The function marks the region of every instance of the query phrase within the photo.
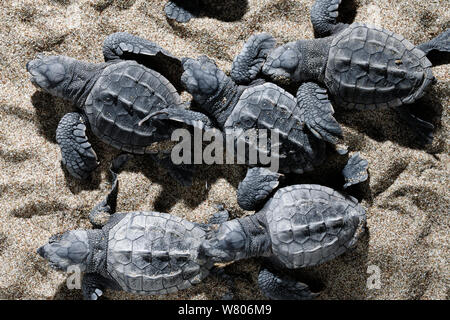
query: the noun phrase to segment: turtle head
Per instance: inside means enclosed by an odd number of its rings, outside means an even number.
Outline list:
[[[220,225],[219,229],[214,233],[212,237],[204,241],[201,246],[200,252],[206,257],[215,262],[229,262],[235,260],[246,258],[245,250],[247,242],[247,238],[241,224],[236,220],[231,220]]]
[[[58,270],[67,271],[68,266],[78,266],[82,271],[86,270],[88,258],[90,252],[87,231],[83,230],[75,230],[71,231],[68,231],[62,234],[54,235],[50,238],[48,243],[38,249],[37,253],[48,261],[51,267]]]
[[[302,54],[297,50],[293,44],[289,43],[279,47],[272,51],[267,58],[265,63],[262,69],[262,72],[276,82],[289,83],[291,79],[295,79],[295,74],[299,66],[302,62]]]
[[[182,75],[181,80],[186,89],[193,97],[195,101],[201,104],[205,102],[209,98],[215,95],[221,87],[221,85],[227,77],[224,72],[219,69],[214,61],[205,56],[201,56],[197,59],[187,58],[183,58],[182,61],[184,71]]]
[[[81,102],[87,95],[94,82],[98,77],[99,71],[108,64],[95,64],[87,63],[65,56],[47,56],[40,54],[36,58],[27,63],[26,67],[31,76],[31,82],[37,87],[55,96],[70,100],[76,103]]]
[[[31,75],[31,81],[35,86],[44,90],[45,91],[55,95],[61,95],[57,93],[62,92],[62,91],[68,80],[68,68],[69,66],[65,56],[50,56],[38,55],[36,59],[29,61],[26,66],[28,71]]]

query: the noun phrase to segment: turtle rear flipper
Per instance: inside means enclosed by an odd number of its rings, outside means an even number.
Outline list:
[[[337,23],[338,11],[339,6],[342,0],[316,0],[311,9],[310,15],[311,21],[313,25],[315,35],[318,37],[324,37],[334,33],[342,29],[346,24],[341,23]]]
[[[116,157],[112,162],[111,166],[109,170],[111,175],[111,188],[104,200],[103,200],[94,207],[89,214],[89,220],[94,227],[99,228],[103,227],[109,220],[110,216],[116,212],[118,191],[119,185],[118,178],[118,174],[121,169],[130,158],[132,155],[124,153]]]
[[[352,185],[360,183],[366,181],[368,177],[367,169],[368,167],[368,161],[360,157],[359,151],[349,159],[346,165],[342,171],[346,182],[344,185],[344,189]]]
[[[342,129],[333,116],[334,110],[329,100],[325,89],[314,83],[310,82],[302,84],[297,92],[297,103],[301,118],[310,130],[318,139],[322,139],[336,145],[338,138],[342,136]]]
[[[276,40],[268,33],[261,33],[259,34],[253,35],[248,39],[240,53],[234,58],[232,66],[231,77],[234,82],[240,84],[248,83],[256,78],[262,67],[265,62],[266,58],[270,51],[272,51],[276,44]]]
[[[106,38],[103,44],[103,54],[106,62],[107,61],[119,59],[128,60],[134,60],[143,65],[160,73],[164,76],[180,91],[182,90],[181,82],[180,80],[183,70],[181,60],[162,48],[157,44],[153,42],[130,34],[125,32],[118,32],[110,35]]]
[[[173,164],[170,154],[158,153],[160,154],[149,154],[153,161],[155,161],[158,165],[167,170],[168,174],[179,183],[184,186],[191,186],[193,181],[193,176],[195,172],[195,168],[193,164]]]
[[[401,106],[395,109],[400,117],[405,120],[408,125],[415,133],[419,143],[422,146],[432,143],[434,137],[433,134],[434,129],[434,125],[424,120],[418,118],[412,114],[407,106]]]
[[[318,296],[320,294],[311,292],[309,286],[303,283],[294,280],[288,277],[283,275],[279,275],[274,273],[267,268],[262,268],[259,273],[258,278],[258,284],[264,295],[271,299],[276,300],[310,300]]]
[[[441,60],[442,60],[445,65],[450,59],[450,27],[443,32],[443,33],[429,41],[418,46],[418,48],[424,52],[429,60],[431,61],[433,65],[442,64]],[[441,59],[440,59],[439,55],[443,55],[443,59]]]
[[[56,140],[61,149],[62,161],[70,174],[74,177],[80,179],[86,179],[90,174],[98,165],[97,157],[86,135],[86,127],[81,114],[77,113],[68,113],[59,122],[56,132]]]
[[[191,1],[195,2],[187,7],[186,1],[183,2],[178,0],[171,0],[166,3],[164,10],[167,17],[169,19],[175,20],[180,23],[185,23],[189,21],[198,15],[197,9],[198,1]]]

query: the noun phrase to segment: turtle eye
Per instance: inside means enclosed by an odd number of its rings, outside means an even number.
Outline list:
[[[62,234],[54,234],[56,235],[52,235],[49,239],[49,243],[53,243],[58,241],[61,240]]]

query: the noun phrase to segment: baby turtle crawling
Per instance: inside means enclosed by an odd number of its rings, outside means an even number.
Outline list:
[[[172,215],[156,212],[143,212],[115,213],[118,189],[116,169],[111,172],[113,179],[112,189],[104,201],[98,204],[91,212],[89,218],[96,229],[68,231],[61,235],[52,236],[47,244],[38,249],[38,253],[49,261],[50,266],[58,270],[67,271],[69,266],[78,266],[84,274],[82,281],[82,291],[84,298],[96,300],[102,294],[105,289],[124,290],[128,292],[151,295],[172,293],[189,287],[205,278],[213,267],[213,261],[199,259],[198,250],[208,231],[208,226],[190,222]],[[216,223],[224,222],[220,218]]]
[[[170,139],[174,127],[158,121],[146,121],[147,115],[164,108],[181,116],[192,125],[206,124],[210,121],[202,114],[183,109],[179,94],[173,84],[165,77],[154,69],[161,71],[178,86],[182,70],[181,61],[153,42],[124,33],[115,33],[107,37],[104,43],[103,52],[106,62],[97,64],[83,62],[64,56],[41,56],[27,63],[27,70],[32,76],[31,81],[38,87],[51,94],[68,100],[74,103],[80,111],[66,114],[59,123],[56,134],[56,139],[61,148],[63,162],[71,175],[78,178],[85,178],[98,166],[97,157],[86,135],[87,126],[103,142],[125,152],[136,154],[148,153],[152,143]],[[184,178],[184,173],[178,173],[175,166],[171,167],[166,165],[167,170],[184,183],[188,184],[188,177]]]
[[[353,197],[347,196],[325,186],[306,184],[285,187],[278,190],[256,214],[222,223],[216,233],[207,235],[207,240],[201,243],[201,256],[205,255],[215,262],[223,263],[253,257],[266,257],[270,262],[267,266],[262,268],[259,274],[258,283],[265,296],[274,299],[310,299],[318,295],[311,292],[307,285],[293,280],[278,273],[283,269],[294,269],[317,265],[328,261],[342,254],[355,245],[365,225],[366,218],[365,211]],[[268,190],[273,189],[273,182],[259,177],[268,177],[254,171],[269,170],[262,168],[249,169],[246,185],[240,185],[241,192],[238,196],[239,204],[244,205],[247,210],[256,209],[262,200],[267,200]]]
[[[450,29],[429,42],[416,46],[401,36],[392,32],[370,24],[353,23],[349,25],[337,22],[338,10],[341,0],[317,0],[311,8],[311,19],[315,33],[321,39],[303,40],[288,43],[271,51],[265,61],[261,60],[258,54],[261,45],[266,51],[275,41],[266,34],[255,35],[250,38],[241,53],[235,60],[234,68],[240,76],[240,81],[244,83],[254,79],[260,71],[274,81],[302,83],[297,93],[298,100],[303,102],[304,118],[308,126],[315,135],[331,142],[335,141],[335,122],[332,116],[333,110],[327,98],[325,86],[336,104],[347,108],[363,110],[382,108],[395,108],[418,135],[422,143],[431,143],[433,125],[413,116],[405,105],[413,103],[424,95],[425,91],[435,80],[431,70],[432,65],[427,56],[433,51],[450,52]],[[317,104],[318,99],[323,102]]]
[[[114,180],[110,194],[92,210],[89,217],[92,224],[100,229],[68,231],[61,235],[52,236],[48,243],[38,249],[38,253],[55,269],[66,271],[71,266],[77,266],[84,274],[82,281],[82,291],[85,299],[97,299],[105,289],[123,290],[140,294],[166,294],[187,288],[199,282],[216,268],[213,264],[260,256],[267,257],[280,266],[291,269],[315,265],[328,261],[344,252],[356,243],[360,229],[365,223],[365,211],[354,198],[347,197],[329,188],[316,185],[297,185],[280,189],[266,204],[263,209],[254,215],[226,222],[229,213],[220,210],[209,222],[221,225],[216,232],[210,225],[194,223],[168,214],[155,212],[143,212],[115,213],[118,188],[116,169],[122,164],[114,162],[115,168],[111,172]],[[265,267],[259,274],[258,283],[265,294],[271,299],[309,299],[317,295],[309,290],[308,286],[283,276],[278,276]],[[253,186],[257,189],[263,189],[265,182],[261,181]]]
[[[277,85],[258,80],[247,86],[235,84],[240,76],[234,67],[231,73],[231,78],[218,68],[214,61],[205,56],[201,56],[197,59],[187,58],[182,59],[184,72],[181,77],[181,81],[188,92],[192,94],[194,103],[203,112],[216,122],[216,126],[222,131],[225,137],[234,135],[236,140],[235,147],[241,142],[247,143],[248,149],[255,149],[258,154],[267,154],[273,144],[272,134],[277,133],[279,137],[278,152],[270,154],[271,159],[277,157],[280,166],[274,170],[285,173],[291,172],[300,173],[311,171],[316,166],[320,165],[325,160],[325,142],[305,129],[305,114],[304,105],[310,102],[328,108],[332,108],[328,101],[322,102],[323,98],[319,96],[312,101],[303,99],[299,100]],[[367,161],[353,161],[348,163],[349,170],[343,171],[348,186],[367,180]],[[269,146],[263,145],[248,138],[248,132],[255,129],[259,134],[261,129],[267,130],[267,139]],[[253,52],[262,62],[265,58],[268,52],[265,48],[270,48],[270,38],[259,38],[258,52]],[[338,123],[331,116],[326,121],[333,121],[333,127],[328,129],[335,134],[341,134],[341,129]],[[245,161],[249,164],[249,154],[245,153]],[[265,166],[259,162],[249,165]],[[163,111],[154,114],[158,116],[165,113]],[[178,121],[184,122],[183,118],[179,116]],[[170,120],[176,120],[176,116],[172,116]],[[360,160],[359,155],[355,155],[356,160]]]

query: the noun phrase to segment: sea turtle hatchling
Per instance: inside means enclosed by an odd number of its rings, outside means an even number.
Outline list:
[[[210,223],[219,224],[217,229],[211,225],[194,223],[172,215],[156,212],[141,212],[115,213],[118,188],[117,167],[111,171],[114,180],[109,195],[90,212],[89,219],[97,229],[68,231],[61,235],[52,236],[48,243],[38,249],[38,253],[55,269],[67,271],[70,266],[79,268],[84,274],[82,280],[82,291],[85,299],[97,299],[105,289],[123,290],[139,294],[166,294],[190,287],[218,269],[217,274],[222,274],[215,264],[253,257],[262,256],[272,260],[273,266],[293,269],[320,264],[333,259],[355,245],[365,222],[365,211],[354,198],[343,195],[329,188],[317,185],[295,185],[278,190],[260,211],[253,215],[228,221],[228,212],[224,210],[218,212],[210,219]],[[307,285],[276,274],[272,269],[265,267],[259,272],[258,283],[265,295],[273,299],[310,299],[316,296]],[[265,181],[255,181],[254,188],[263,189]]]
[[[295,269],[319,265],[335,258],[354,246],[365,228],[366,217],[365,211],[356,199],[324,186],[312,184],[291,185],[280,189],[269,198],[264,190],[272,188],[272,182],[261,178],[260,170],[269,170],[262,168],[251,168],[246,178],[249,183],[241,186],[241,193],[238,197],[239,204],[245,203],[246,210],[255,210],[262,199],[268,200],[261,209],[252,215],[222,223],[216,232],[207,235],[207,240],[202,242],[200,257],[206,256],[216,263],[223,263],[253,257],[265,257],[269,262],[261,268],[258,278],[258,283],[265,296],[274,299],[310,299],[317,296],[306,284],[298,282],[280,273],[284,269]]]
[[[38,249],[38,253],[48,261],[51,267],[58,270],[67,271],[70,266],[79,268],[83,275],[81,286],[84,299],[96,300],[105,289],[122,290],[133,293],[146,295],[167,294],[191,287],[194,284],[198,283],[214,270],[213,261],[199,259],[198,250],[209,229],[209,225],[190,222],[186,220],[166,213],[141,211],[121,213],[115,213],[118,190],[117,170],[120,165],[110,171],[113,178],[112,188],[106,199],[96,205],[89,215],[89,219],[95,228],[86,230],[74,230],[50,237],[49,242]],[[225,222],[228,217],[226,210],[215,216],[215,223]]]
[[[335,126],[332,108],[326,94],[327,90],[336,104],[347,108],[363,110],[382,108],[395,108],[417,134],[423,144],[431,142],[433,125],[413,116],[406,105],[414,102],[423,96],[426,90],[435,80],[431,68],[430,53],[434,51],[450,53],[450,29],[427,43],[416,46],[402,36],[395,33],[370,24],[354,23],[349,25],[337,22],[338,10],[341,0],[316,0],[311,9],[311,21],[316,35],[320,39],[302,40],[287,43],[271,51],[267,47],[274,45],[274,39],[265,33],[250,37],[243,50],[234,60],[234,69],[239,76],[242,83],[248,82],[256,77],[259,71],[277,83],[302,83],[297,93],[298,101],[304,101],[302,108],[306,124],[316,136],[334,142]],[[259,46],[270,51],[265,61],[258,56]],[[322,100],[320,104],[313,103],[318,99]]]
[[[241,143],[247,144],[244,161],[251,166],[264,166],[259,155],[256,163],[250,163],[249,149],[253,149],[259,154],[270,154],[270,161],[277,157],[278,167],[274,171],[285,173],[293,172],[300,174],[312,170],[325,160],[326,143],[312,134],[305,126],[305,114],[303,107],[307,102],[321,105],[325,109],[332,106],[321,96],[299,100],[277,85],[259,79],[248,85],[237,85],[240,75],[235,68],[239,66],[235,63],[230,77],[217,67],[216,63],[205,55],[196,59],[183,57],[182,62],[184,71],[181,77],[181,81],[185,88],[193,97],[193,104],[215,122],[215,126],[221,130],[227,141],[231,136],[235,141],[235,149]],[[356,153],[353,160],[347,164],[348,170],[343,172],[347,182],[346,187],[367,180],[367,161],[363,160]],[[269,36],[256,39],[260,44],[256,46],[259,52],[253,52],[252,57],[257,56],[263,62],[272,44]],[[248,132],[254,130],[258,134],[264,130],[267,135],[267,145],[262,145],[254,139],[249,139]],[[330,116],[327,121],[333,121],[333,127],[329,129],[336,135],[341,135],[341,129],[338,123]],[[277,150],[271,147],[275,145],[271,138],[275,132],[278,136]],[[185,122],[183,118],[172,115],[169,119]],[[159,118],[166,111],[162,110],[151,115]],[[274,154],[267,151],[271,149],[275,150]],[[341,149],[340,154],[348,152]]]
[[[182,116],[188,122],[193,121],[192,125],[201,124],[208,124],[209,120],[202,114],[183,109],[181,99],[174,85],[178,87],[182,69],[180,60],[153,42],[125,33],[113,33],[105,39],[103,47],[105,63],[87,63],[64,56],[38,56],[38,58],[27,63],[27,69],[31,76],[32,83],[50,94],[69,100],[75,104],[79,111],[66,114],[59,123],[56,133],[56,139],[61,149],[63,162],[71,175],[78,178],[86,178],[98,164],[96,155],[86,135],[87,126],[103,142],[125,152],[136,154],[150,153],[152,143],[170,139],[172,130],[176,127],[157,121],[145,121],[148,115],[163,108]],[[190,184],[185,172],[177,172],[178,168],[162,163],[171,174],[183,183]],[[153,158],[158,162],[158,157]]]

